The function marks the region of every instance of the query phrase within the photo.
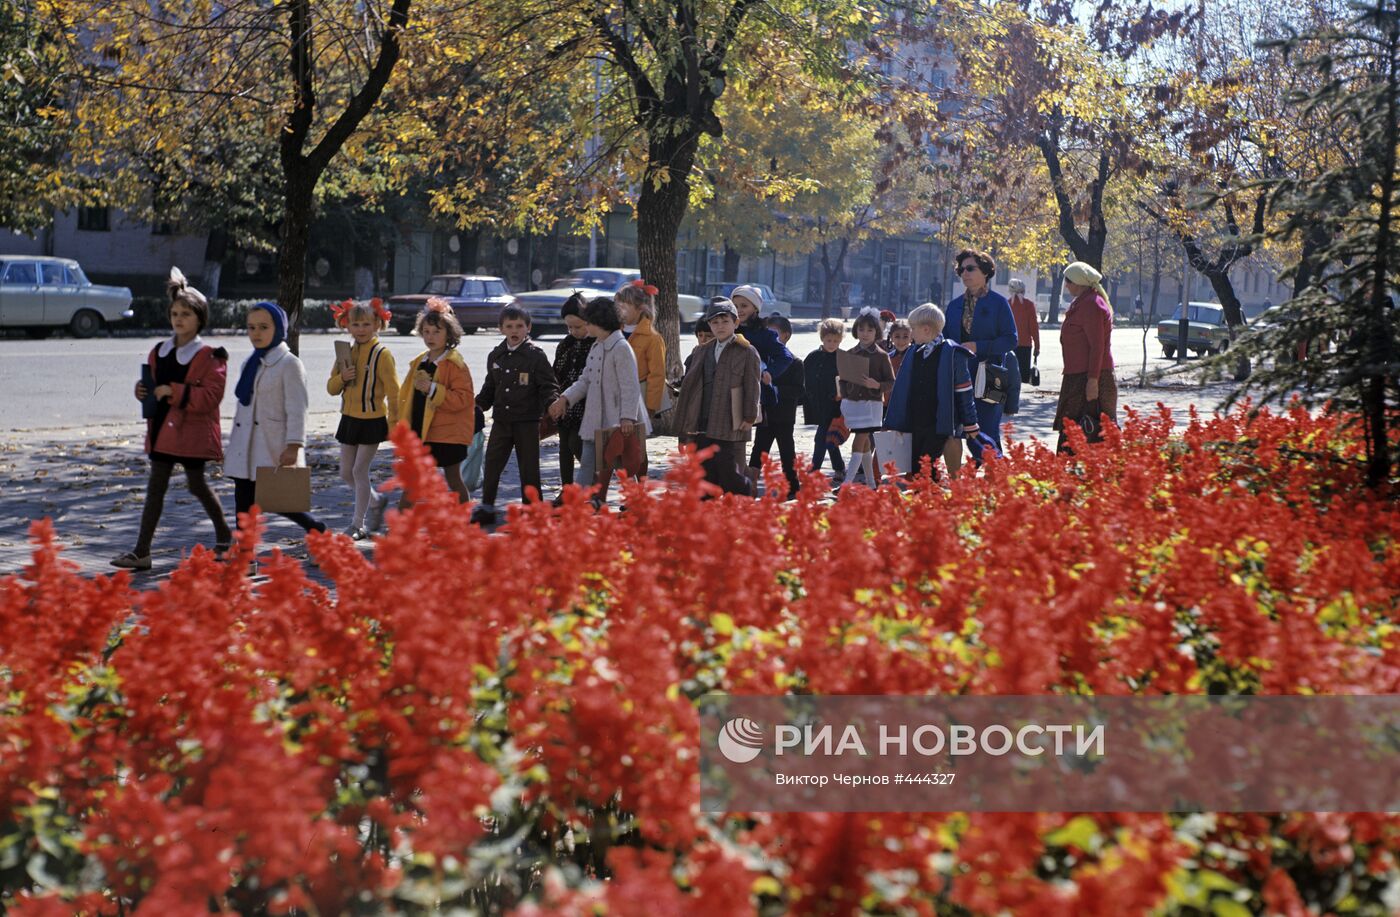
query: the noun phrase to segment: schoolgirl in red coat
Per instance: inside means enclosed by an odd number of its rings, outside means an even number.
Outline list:
[[[224,393],[228,355],[224,349],[207,346],[198,335],[208,323],[209,306],[204,294],[190,286],[179,268],[172,268],[167,288],[170,296],[169,317],[174,335],[153,348],[147,359],[146,378],[136,384],[135,397],[146,404],[147,433],[145,447],[151,462],[150,477],[137,541],[134,549],[111,560],[113,566],[138,570],[151,569],[151,546],[175,464],[184,467],[189,491],[202,505],[214,526],[217,554],[229,550],[232,536],[219,502],[205,479],[205,463],[223,459],[219,407]]]

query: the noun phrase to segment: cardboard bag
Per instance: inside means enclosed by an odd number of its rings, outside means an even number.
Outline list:
[[[263,467],[256,468],[255,502],[264,513],[304,513],[310,511],[311,486],[311,473],[308,467]]]
[[[886,463],[893,462],[898,472],[902,474],[910,473],[912,464],[912,435],[904,432],[885,430],[880,430],[873,434],[876,453],[876,460],[882,468]]]

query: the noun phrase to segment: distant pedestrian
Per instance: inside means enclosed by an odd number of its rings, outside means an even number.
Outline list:
[[[225,389],[228,354],[224,348],[207,346],[198,335],[208,324],[209,306],[204,294],[190,286],[178,267],[172,267],[167,289],[170,302],[167,311],[173,335],[153,348],[147,357],[142,380],[135,384],[135,397],[145,405],[143,412],[148,424],[145,445],[151,468],[139,531],[135,548],[111,560],[113,566],[144,571],[151,568],[151,544],[162,513],[168,485],[176,463],[184,468],[188,490],[198,500],[215,528],[215,553],[221,555],[231,547],[231,533],[219,502],[204,477],[206,462],[223,458],[219,408]]]
[[[511,454],[515,454],[523,503],[540,497],[541,483],[539,422],[559,393],[550,360],[542,349],[529,339],[531,322],[528,312],[516,305],[506,305],[501,310],[498,322],[504,339],[487,357],[487,374],[476,400],[479,407],[492,411],[492,423],[487,442],[481,503],[474,512],[473,519],[489,526],[497,521],[496,499],[500,480]]]
[[[1017,345],[1015,349],[1022,381],[1031,379],[1032,362],[1039,357],[1041,347],[1039,322],[1036,304],[1026,296],[1026,283],[1022,280],[1013,278],[1008,283],[1008,288],[1012,295],[1010,305],[1017,332]]]
[[[556,348],[553,364],[553,369],[559,390],[565,390],[582,376],[595,339],[588,333],[588,325],[581,314],[587,301],[577,292],[564,303],[561,313],[567,329],[567,335]],[[574,483],[575,464],[582,459],[582,440],[579,432],[585,408],[584,402],[580,401],[572,406],[557,422],[560,440],[559,453],[561,483],[564,487]]]
[[[660,411],[664,393],[666,350],[664,341],[654,328],[656,287],[639,280],[620,288],[615,298],[623,336],[630,344],[637,362],[639,379],[647,409],[652,415]]]
[[[698,348],[683,381],[675,410],[676,428],[681,443],[691,443],[700,451],[714,445],[716,451],[705,463],[706,479],[727,492],[753,496],[752,484],[746,473],[744,447],[760,413],[761,362],[758,350],[747,340],[737,336],[738,311],[732,301],[721,299],[711,303],[705,317],[716,339]]]
[[[911,434],[911,478],[921,468],[923,457],[929,458],[931,475],[937,480],[936,460],[944,454],[946,442],[954,436],[965,437],[976,462],[980,462],[985,448],[993,448],[991,440],[979,431],[972,392],[971,368],[976,363],[971,353],[941,335],[945,320],[941,311],[931,303],[915,307],[908,317],[915,340],[903,361],[890,398],[886,421],[886,428]]]
[[[368,303],[344,303],[341,307],[336,322],[347,329],[353,341],[348,361],[334,363],[327,384],[327,394],[341,396],[341,417],[336,434],[341,454],[341,477],[353,492],[352,520],[345,534],[355,540],[362,540],[379,527],[390,498],[373,490],[369,469],[382,443],[388,440],[390,429],[397,423],[399,381],[393,356],[376,336],[387,325],[390,313],[376,299]]]
[[[889,326],[887,334],[887,351],[890,358],[892,370],[897,377],[901,364],[913,341],[913,336],[910,322],[904,319],[895,319]]]
[[[287,316],[277,304],[261,301],[248,310],[246,322],[248,338],[255,351],[244,361],[235,390],[237,402],[223,471],[234,480],[236,511],[240,517],[255,505],[257,470],[264,467],[305,467],[305,425],[309,399],[303,362],[286,346]],[[326,525],[308,513],[278,513],[308,531],[326,531]]]
[[[666,350],[664,339],[654,330],[656,287],[639,279],[619,289],[614,300],[622,324],[621,331],[634,353],[645,405],[649,416],[643,432],[649,434],[652,418],[661,412],[667,401]],[[646,476],[648,463],[645,446],[643,441],[641,475]]]
[[[766,320],[761,314],[762,296],[758,288],[751,285],[741,285],[734,288],[729,299],[737,313],[738,321],[736,332],[757,350],[760,359],[770,377],[764,384],[771,385],[775,379],[785,373],[795,357],[773,330],[767,326]]]
[[[789,486],[788,496],[795,495],[800,484],[796,472],[796,452],[794,439],[797,407],[802,403],[804,391],[804,369],[802,359],[794,357],[786,370],[772,381],[778,394],[775,404],[765,408],[761,421],[755,429],[755,436],[749,462],[751,479],[757,480],[761,467],[761,457],[767,454],[773,443],[777,444],[783,472]],[[780,341],[786,346],[792,335],[791,322],[784,316],[776,314],[767,319],[767,326],[778,335]]]
[[[830,441],[832,423],[841,419],[840,402],[837,383],[837,353],[844,338],[845,328],[841,319],[823,319],[818,328],[821,347],[809,353],[804,360],[804,420],[816,427],[813,444],[812,464],[817,471],[822,469],[825,458],[829,455],[832,463],[833,482],[838,485],[845,480],[845,465],[839,446]]]
[[[457,349],[462,335],[462,329],[449,303],[441,298],[432,296],[418,316],[415,329],[427,349],[412,360],[399,390],[399,417],[408,421],[412,430],[429,449],[434,461],[442,470],[449,488],[457,494],[460,502],[467,502],[470,495],[462,476],[462,464],[467,457],[475,429],[475,395],[472,377],[465,361]],[[409,505],[406,493],[400,502],[401,509]]]
[[[705,319],[701,318],[696,320],[693,329],[693,333],[696,339],[696,345],[686,357],[682,364],[683,368],[682,376],[688,370],[697,348],[714,340],[714,335]]]
[[[1017,326],[1009,301],[989,286],[997,271],[995,260],[985,252],[969,248],[959,252],[954,264],[966,290],[950,303],[946,313],[945,336],[975,354],[978,366],[973,370],[974,382],[982,365],[991,364],[1007,369],[1016,374],[1012,387],[1016,390],[1011,397],[1016,397],[1019,390],[1019,362],[1005,359],[1017,345],[1018,337]],[[1001,423],[1004,405],[977,397],[976,405],[980,428],[1001,450]]]
[[[1115,423],[1118,397],[1111,346],[1113,315],[1102,286],[1102,274],[1084,262],[1074,262],[1067,267],[1064,274],[1065,293],[1072,301],[1062,323],[1060,332],[1064,372],[1053,428],[1059,432],[1057,451],[1067,451],[1064,424],[1067,419],[1082,423],[1086,417],[1092,429],[1085,430],[1089,442],[1100,441],[1103,418]]]
[[[841,413],[852,436],[852,461],[859,460],[864,482],[868,488],[876,486],[873,434],[883,427],[884,398],[893,388],[894,376],[888,355],[879,344],[881,325],[877,310],[867,306],[857,317],[853,325],[853,334],[858,342],[847,352],[865,359],[864,375],[857,378],[840,380]]]

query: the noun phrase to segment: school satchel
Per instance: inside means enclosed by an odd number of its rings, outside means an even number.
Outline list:
[[[621,427],[608,427],[595,432],[595,483],[601,483],[609,479],[614,471],[626,471],[630,477],[638,477],[641,471],[643,456],[643,438],[640,429],[635,428],[631,434],[623,434]]]
[[[255,502],[264,513],[309,513],[311,506],[311,470],[307,467],[263,467],[256,468]]]

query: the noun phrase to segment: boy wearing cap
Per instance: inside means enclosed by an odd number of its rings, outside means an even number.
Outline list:
[[[705,319],[715,339],[696,348],[682,383],[675,410],[680,443],[692,442],[698,450],[714,445],[718,450],[705,464],[706,478],[726,492],[753,495],[746,469],[744,447],[759,416],[760,364],[759,354],[751,344],[736,336],[738,312],[730,299],[716,299],[708,308]]]

